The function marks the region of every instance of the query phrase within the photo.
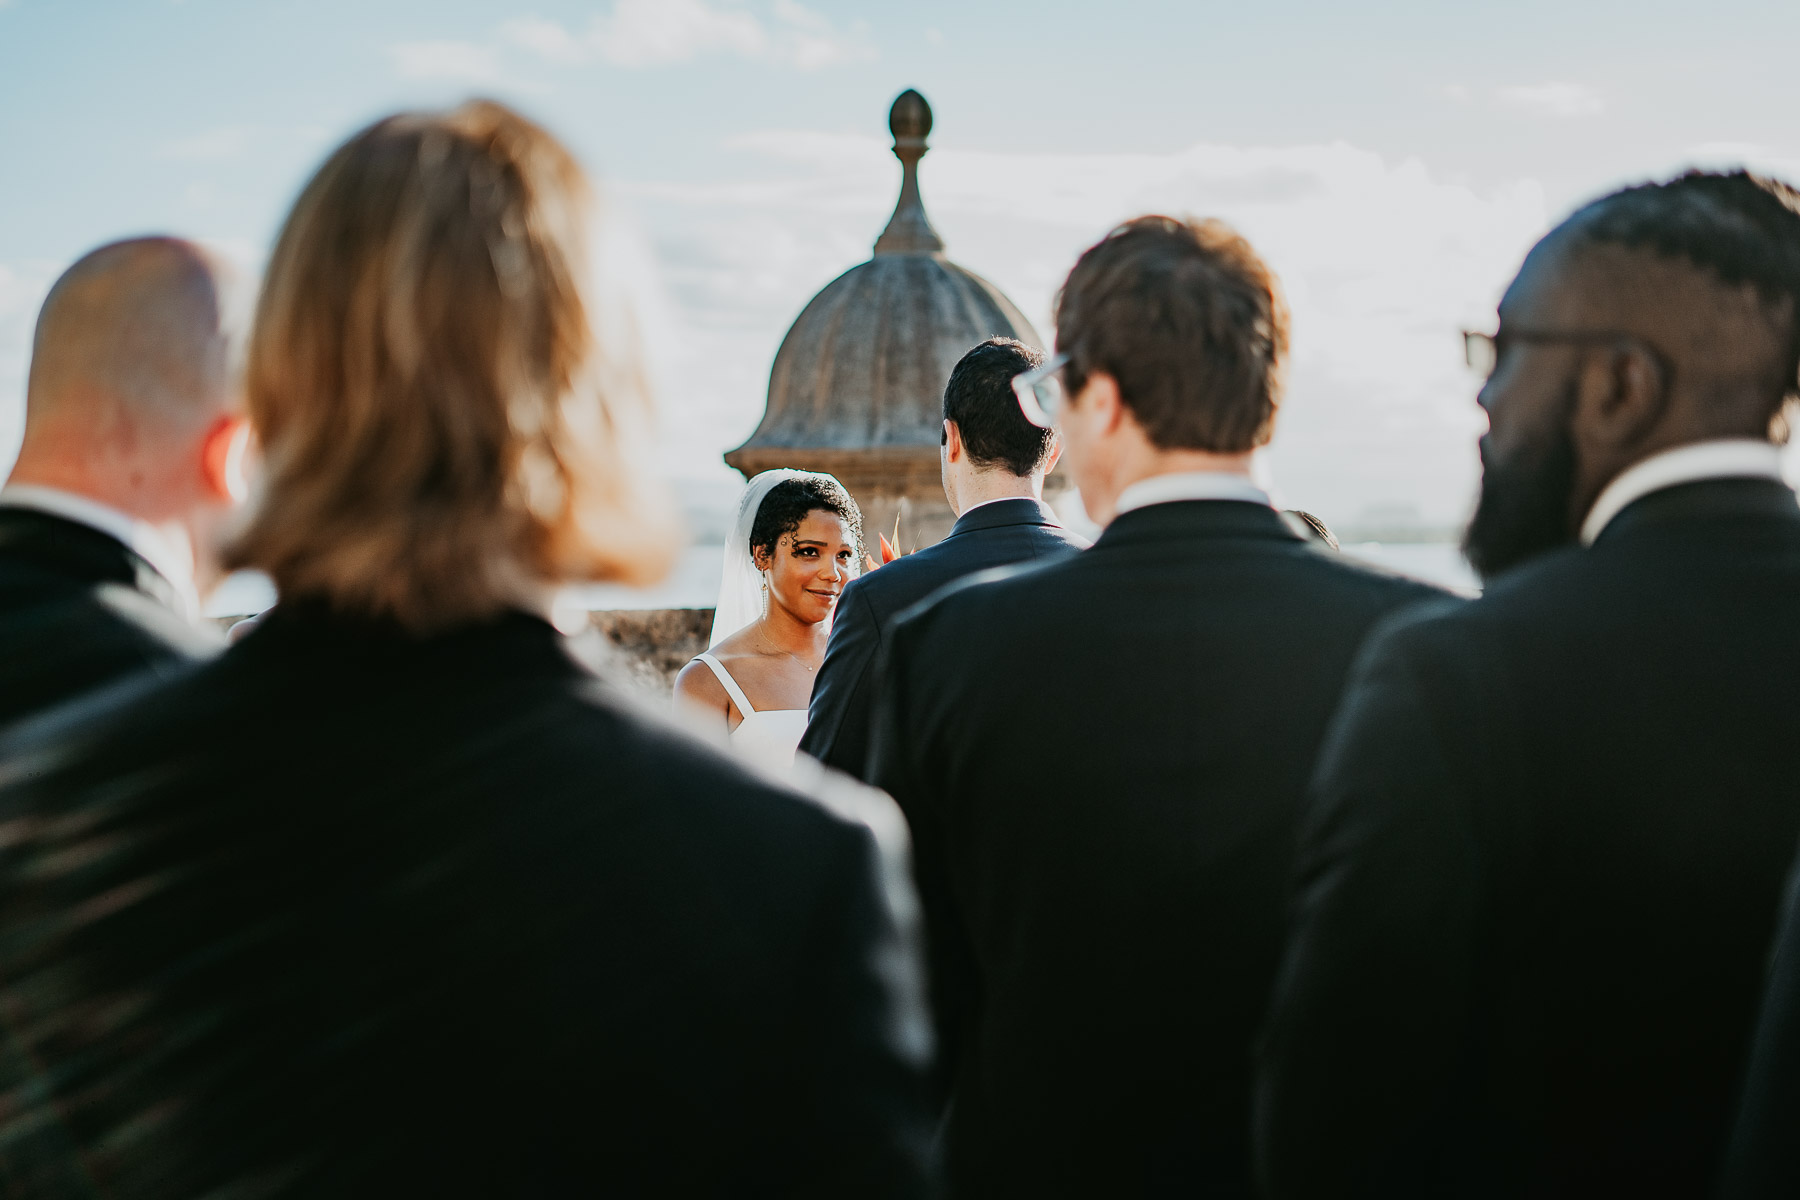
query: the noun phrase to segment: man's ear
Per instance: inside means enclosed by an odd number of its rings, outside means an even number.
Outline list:
[[[1042,466],[1043,474],[1047,475],[1053,472],[1063,453],[1063,444],[1060,434],[1052,433],[1049,449]]]
[[[1646,349],[1632,345],[1623,345],[1587,354],[1578,379],[1573,433],[1578,443],[1602,455],[1631,452],[1643,443],[1661,424],[1666,413],[1671,381],[1662,363]]]
[[[960,461],[964,453],[964,449],[958,424],[953,420],[947,418],[943,420],[944,443],[945,453],[947,461],[954,463]]]
[[[249,492],[247,466],[251,429],[247,418],[242,415],[220,416],[207,430],[201,444],[201,472],[203,485],[210,499],[229,505],[241,504]]]
[[[1127,415],[1117,382],[1109,373],[1096,371],[1089,374],[1076,403],[1091,408],[1095,424],[1101,433],[1113,433]]]

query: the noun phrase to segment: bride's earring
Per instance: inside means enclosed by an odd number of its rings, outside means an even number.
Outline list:
[[[761,601],[762,615],[767,616],[769,609],[770,581],[768,571],[760,572],[761,578]]]

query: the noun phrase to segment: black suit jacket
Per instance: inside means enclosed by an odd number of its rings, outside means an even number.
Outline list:
[[[0,505],[0,727],[141,670],[171,671],[217,650],[219,641],[180,617],[172,585],[118,540],[85,525],[29,509]]]
[[[216,661],[134,699],[21,725],[1,747],[0,856],[0,1183],[6,1196],[89,1196],[84,1177],[116,1196],[916,1196],[927,1193],[924,999],[882,883],[897,845],[620,708],[570,659],[550,626],[522,614],[423,640],[288,602]]]
[[[951,1093],[947,1130],[950,1182],[957,1195],[1249,1195],[1249,1048],[1278,958],[1295,818],[1319,741],[1363,633],[1385,612],[1437,590],[1358,566],[1295,535],[1272,509],[1231,500],[1160,504],[1120,515],[1087,552],[956,589],[895,624],[885,668],[871,779],[898,799],[911,822]]]
[[[1728,480],[1666,488],[1627,506],[1589,550],[1556,551],[1500,578],[1477,603],[1401,622],[1370,645],[1333,727],[1304,836],[1295,917],[1259,1078],[1259,1162],[1274,1196],[1697,1196],[1707,1193],[1718,1166],[1783,879],[1800,829],[1800,519],[1792,492],[1774,481]]]
[[[866,778],[877,665],[888,627],[899,613],[957,579],[996,567],[1070,553],[1086,546],[1085,540],[1061,527],[1049,506],[1038,500],[1020,497],[979,506],[961,517],[945,540],[890,563],[850,583],[843,594],[811,699],[808,725],[799,750],[857,778]]]
[[[1738,1114],[1718,1195],[1720,1200],[1787,1200],[1800,1195],[1800,1078],[1800,865],[1798,861],[1789,876],[1779,929],[1773,947],[1768,983],[1753,1043]]]

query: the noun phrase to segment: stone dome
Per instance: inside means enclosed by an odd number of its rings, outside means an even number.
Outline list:
[[[764,416],[750,439],[724,457],[747,476],[778,466],[833,472],[857,495],[872,529],[897,499],[911,498],[910,509],[943,504],[938,472],[942,393],[952,369],[967,349],[991,336],[1006,336],[1042,348],[1033,326],[996,286],[946,259],[944,245],[925,214],[916,172],[932,122],[931,110],[921,94],[909,89],[895,100],[888,119],[903,170],[900,199],[869,260],[838,276],[809,302],[789,329],[773,361]],[[947,506],[907,541],[933,540],[948,529]]]

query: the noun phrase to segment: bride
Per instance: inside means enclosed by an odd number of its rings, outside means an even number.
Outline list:
[[[728,730],[733,750],[748,760],[783,772],[790,767],[803,732],[815,674],[823,658],[838,599],[861,559],[861,512],[845,488],[831,475],[776,469],[756,475],[746,487],[731,536],[725,544],[722,581],[709,648],[683,668],[674,685],[677,700]]]

